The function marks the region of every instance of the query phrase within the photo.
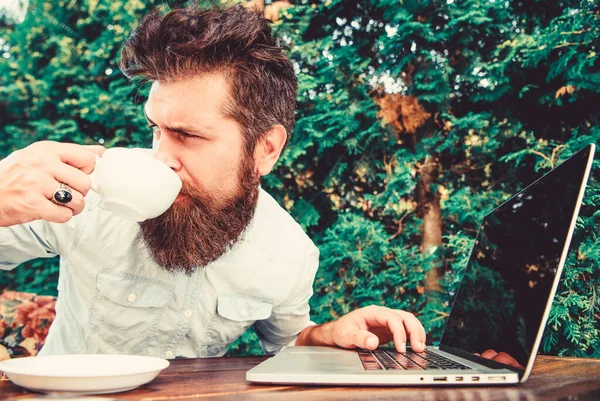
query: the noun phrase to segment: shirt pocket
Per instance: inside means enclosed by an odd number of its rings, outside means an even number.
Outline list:
[[[273,307],[272,303],[266,300],[239,294],[220,294],[217,298],[217,302],[216,309],[207,330],[206,343],[202,345],[198,351],[199,355],[204,356],[220,356],[224,353],[228,345],[234,341],[258,320],[268,319],[271,315]]]
[[[158,280],[148,277],[134,275],[122,272],[112,272],[102,270],[97,277],[97,283],[90,313],[90,324],[93,335],[99,337],[103,345],[100,349],[105,352],[118,353],[143,353],[147,343],[155,336],[159,320],[164,313],[167,305],[172,298],[174,287]]]

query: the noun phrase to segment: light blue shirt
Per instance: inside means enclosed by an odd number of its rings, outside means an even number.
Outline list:
[[[156,356],[166,358],[223,356],[228,346],[253,324],[266,352],[273,353],[294,342],[301,331],[310,324],[308,301],[312,294],[312,286],[318,265],[318,250],[294,219],[267,193],[261,189],[254,218],[238,242],[221,258],[191,275],[169,273],[157,266],[138,237],[139,224],[121,218],[104,209],[101,198],[92,192],[88,194],[84,211],[63,225],[41,221],[0,229],[0,269],[11,269],[29,259],[60,255],[59,294],[56,306],[56,316],[40,355],[84,353],[120,353]]]

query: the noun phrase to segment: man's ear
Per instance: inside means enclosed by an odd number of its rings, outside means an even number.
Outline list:
[[[282,150],[286,142],[287,136],[286,129],[281,125],[274,125],[257,143],[255,148],[254,155],[255,164],[257,172],[262,176],[269,174],[281,155]]]

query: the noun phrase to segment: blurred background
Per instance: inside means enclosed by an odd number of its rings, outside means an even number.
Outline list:
[[[457,0],[267,1],[238,1],[263,12],[293,61],[299,81],[297,125],[291,143],[274,173],[266,177],[263,184],[306,230],[322,252],[311,305],[313,320],[321,324],[361,306],[378,303],[415,312],[428,331],[430,341],[439,340],[451,305],[451,295],[460,280],[482,216],[587,144],[600,142],[600,4],[595,0]],[[138,19],[156,6],[179,7],[183,2],[140,0],[0,0],[0,158],[41,139],[111,146],[151,146],[151,135],[141,110],[150,86],[131,83],[118,70],[119,49]],[[600,358],[600,164],[596,159],[564,271],[540,349],[545,354]],[[34,260],[10,272],[0,272],[0,291],[13,290],[56,296],[58,260]],[[230,354],[260,353],[256,335],[250,330],[230,347]]]

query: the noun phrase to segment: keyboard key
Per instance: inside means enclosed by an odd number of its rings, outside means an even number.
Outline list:
[[[406,370],[422,370],[422,368],[418,365],[401,354],[398,353],[393,357],[396,362]]]

